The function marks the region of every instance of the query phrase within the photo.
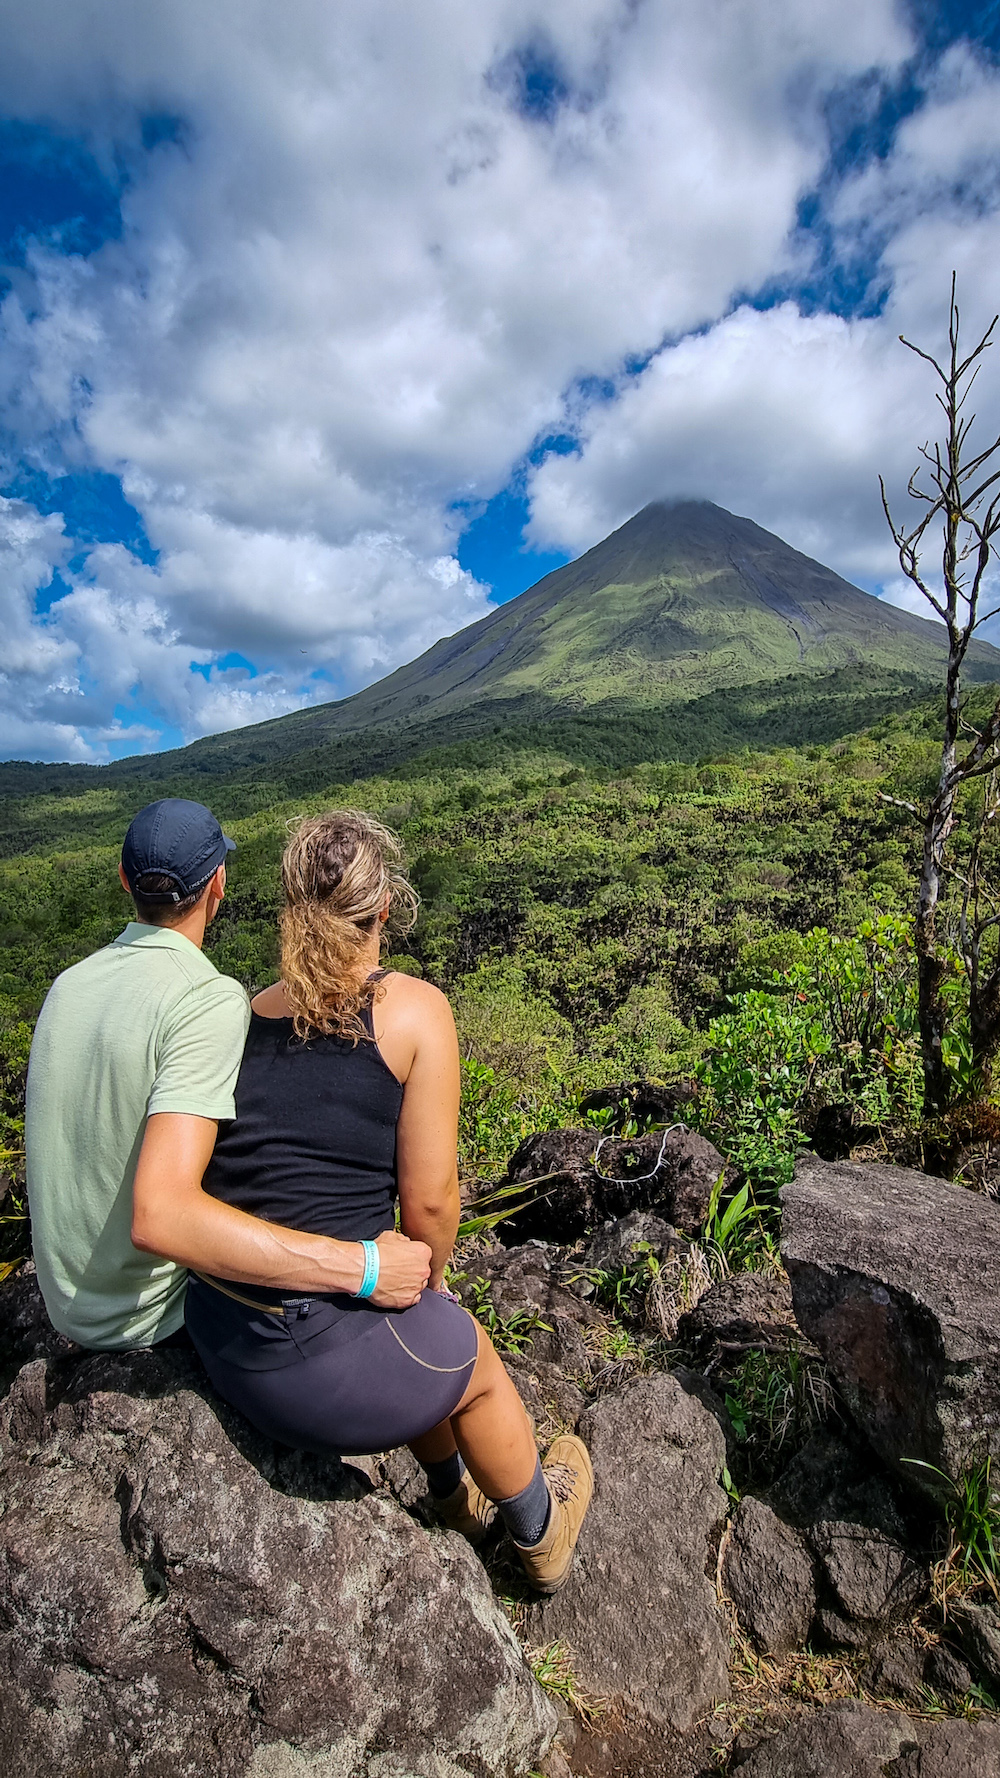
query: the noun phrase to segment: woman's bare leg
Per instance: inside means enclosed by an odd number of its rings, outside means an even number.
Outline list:
[[[413,1440],[408,1447],[421,1465],[435,1464],[447,1461],[458,1449],[450,1419],[441,1422],[419,1438]]]
[[[478,1354],[470,1383],[452,1417],[411,1443],[410,1448],[420,1463],[443,1461],[457,1448],[482,1492],[492,1500],[509,1499],[526,1488],[534,1476],[537,1453],[531,1425],[515,1388],[485,1331],[477,1326]]]

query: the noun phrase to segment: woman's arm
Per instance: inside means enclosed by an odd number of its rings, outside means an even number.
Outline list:
[[[428,984],[404,977],[393,978],[392,1003],[385,1008],[385,1023],[392,1028],[379,1042],[389,1066],[394,1066],[404,1047],[413,1053],[405,1077],[403,1101],[397,1128],[397,1172],[402,1232],[413,1241],[424,1242],[431,1248],[430,1288],[438,1288],[453,1247],[460,1216],[456,1149],[460,1090],[459,1052],[453,1016],[445,996]]]

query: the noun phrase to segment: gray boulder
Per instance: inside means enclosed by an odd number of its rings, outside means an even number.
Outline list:
[[[876,1698],[894,1698],[922,1713],[927,1710],[929,1690],[948,1700],[963,1698],[970,1690],[972,1681],[969,1669],[956,1653],[944,1643],[927,1644],[926,1638],[917,1634],[911,1625],[900,1625],[872,1645],[868,1661],[860,1676],[866,1692]]]
[[[585,1414],[579,1428],[590,1450],[595,1472],[595,1497],[580,1537],[573,1574],[562,1591],[530,1612],[531,1636],[540,1645],[560,1639],[571,1647],[578,1679],[593,1694],[621,1697],[653,1723],[686,1730],[729,1693],[727,1628],[714,1594],[715,1550],[726,1514],[727,1498],[717,1481],[725,1459],[725,1441],[714,1416],[672,1376],[663,1374],[636,1380],[617,1394],[605,1396]]]
[[[759,1746],[737,1768],[741,1778],[883,1778],[895,1768],[890,1764],[904,1749],[917,1744],[914,1726],[906,1716],[849,1702],[834,1704],[797,1719]]]
[[[646,1120],[664,1125],[682,1120],[697,1093],[696,1083],[691,1079],[668,1083],[644,1080],[610,1084],[594,1090],[580,1100],[577,1109],[581,1115],[599,1111],[612,1111],[615,1121],[633,1119],[640,1123]]]
[[[476,1310],[477,1284],[489,1283],[488,1302],[501,1322],[509,1321],[514,1331],[516,1351],[529,1354],[536,1363],[557,1367],[566,1377],[587,1377],[592,1355],[586,1340],[587,1331],[602,1320],[595,1307],[562,1286],[563,1256],[561,1250],[532,1242],[510,1249],[498,1248],[480,1257],[468,1267],[468,1274],[455,1285],[467,1307]],[[509,1355],[501,1328],[493,1335],[505,1358]]]
[[[687,1234],[697,1234],[705,1223],[713,1188],[724,1168],[723,1158],[710,1142],[694,1132],[683,1127],[630,1140],[598,1137],[593,1130],[558,1130],[528,1136],[513,1154],[508,1171],[509,1184],[545,1178],[540,1196],[499,1226],[498,1232],[504,1241],[522,1241],[530,1237],[570,1244],[609,1220],[618,1220],[632,1210],[653,1210],[668,1223]]]
[[[781,1516],[802,1528],[826,1521],[846,1520],[856,1524],[876,1527],[892,1538],[905,1543],[907,1535],[899,1498],[908,1499],[894,1477],[881,1467],[866,1441],[845,1427],[841,1437],[826,1429],[816,1430],[795,1454],[773,1487],[770,1496]]]
[[[91,1778],[379,1778],[505,1778],[536,1764],[555,1730],[555,1712],[535,1682],[470,1546],[454,1534],[427,1531],[354,1468],[280,1451],[211,1399],[196,1363],[183,1352],[87,1358],[66,1375],[37,1360],[23,1369],[3,1406],[0,1457],[0,1705],[11,1778],[45,1778],[56,1771]]]
[[[877,1640],[871,1648],[867,1662],[861,1673],[861,1679],[866,1691],[876,1699],[892,1698],[919,1711],[926,1708],[928,1679],[927,1675],[928,1651],[909,1626],[899,1626]]]
[[[678,1322],[677,1339],[694,1364],[705,1371],[738,1367],[748,1349],[757,1348],[781,1353],[801,1344],[801,1335],[794,1318],[790,1283],[787,1278],[743,1271],[718,1280]]]
[[[856,1436],[853,1444],[826,1431],[816,1431],[796,1454],[770,1493],[770,1499],[784,1519],[798,1527],[816,1559],[820,1607],[817,1623],[828,1644],[845,1648],[865,1648],[891,1624],[906,1614],[927,1589],[927,1564],[912,1553],[906,1523],[895,1498],[895,1483],[877,1464],[869,1446]]]
[[[559,1432],[574,1429],[586,1406],[586,1398],[577,1383],[556,1364],[537,1358],[532,1350],[523,1354],[504,1353],[503,1362],[535,1427],[537,1438],[545,1445]]]
[[[912,1745],[886,1768],[887,1778],[1000,1778],[1000,1730],[995,1723],[984,1720],[973,1722],[945,1719],[920,1724]]]
[[[733,1517],[723,1556],[722,1576],[727,1594],[733,1604],[741,1626],[761,1654],[784,1655],[805,1643],[816,1607],[816,1581],[813,1561],[803,1538],[792,1528],[782,1522],[768,1505],[752,1496],[742,1498]]]
[[[944,1643],[939,1643],[928,1649],[924,1665],[924,1679],[927,1686],[934,1692],[947,1699],[956,1700],[964,1698],[972,1688],[972,1676],[969,1668],[956,1652]]]
[[[688,1249],[689,1243],[679,1232],[651,1211],[634,1210],[616,1221],[606,1223],[593,1235],[579,1262],[583,1269],[613,1272],[634,1265],[640,1248],[645,1248],[661,1263]]]
[[[5,1392],[22,1366],[36,1358],[70,1359],[80,1354],[81,1348],[57,1332],[49,1320],[38,1286],[34,1262],[30,1260],[19,1267],[16,1273],[2,1284],[2,1314],[0,1318],[0,1394]]]
[[[996,1286],[996,1255],[1000,1233],[1000,1207],[949,1182],[897,1167],[809,1161],[800,1162],[794,1182],[784,1189],[782,1255],[791,1280],[796,1319],[819,1347],[854,1417],[882,1458],[913,1486],[933,1486],[934,1479],[912,1461],[933,1465],[953,1479],[988,1453],[1000,1454],[1000,1294]]]
[[[910,1611],[926,1589],[927,1576],[899,1540],[879,1527],[842,1520],[824,1520],[810,1527],[806,1535],[834,1597],[836,1608],[850,1623],[878,1625],[893,1621]]]
[[[994,1722],[941,1719],[932,1722],[911,1720],[907,1716],[851,1702],[838,1703],[799,1718],[757,1748],[745,1762],[733,1768],[741,1778],[1000,1778],[1000,1730]]]
[[[1000,1613],[991,1605],[965,1600],[952,1607],[949,1616],[952,1628],[957,1633],[963,1652],[983,1686],[995,1697],[1000,1690]]]
[[[805,1443],[771,1490],[770,1499],[782,1518],[800,1529],[815,1558],[819,1603],[816,1624],[828,1644],[863,1650],[895,1621],[908,1613],[928,1587],[928,1565],[911,1551],[909,1529],[895,1497],[897,1483],[878,1466],[869,1446],[857,1436],[852,1443],[820,1430]]]

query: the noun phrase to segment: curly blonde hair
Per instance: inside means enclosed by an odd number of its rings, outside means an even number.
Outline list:
[[[280,917],[281,977],[292,1012],[294,1031],[302,1040],[316,1034],[339,1036],[355,1042],[368,1036],[361,1014],[374,995],[375,984],[357,979],[358,956],[388,901],[390,918],[382,928],[381,942],[385,944],[389,925],[399,934],[409,930],[417,915],[418,897],[401,870],[402,848],[399,839],[372,816],[358,811],[340,810],[298,821],[283,855],[281,868],[285,902]]]

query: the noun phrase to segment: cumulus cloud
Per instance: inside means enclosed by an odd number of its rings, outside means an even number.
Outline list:
[[[859,574],[877,567],[863,485],[875,447],[857,451],[858,426],[873,439],[895,400],[921,408],[904,377],[882,374],[883,325],[732,307],[739,295],[794,270],[797,205],[825,167],[827,95],[871,69],[888,78],[913,48],[893,0],[544,0],[436,0],[418,9],[406,0],[218,0],[209,9],[191,0],[1,0],[0,111],[81,134],[110,177],[125,166],[121,237],[80,258],[38,242],[3,305],[0,386],[9,450],[23,462],[118,474],[158,556],[151,566],[110,545],[62,556],[67,591],[25,634],[64,653],[36,673],[39,749],[62,745],[45,723],[71,727],[76,748],[100,749],[133,705],[190,735],[354,689],[486,610],[484,591],[455,565],[456,503],[488,499],[541,434],[577,427],[580,454],[544,463],[533,480],[533,536],[577,548],[657,494],[699,491],[749,512]],[[857,237],[874,209],[893,218],[884,254],[927,220],[909,200],[941,165],[931,122],[912,119],[876,189],[845,192],[836,227]],[[988,76],[955,60],[941,74],[927,113],[958,115],[974,145]],[[153,114],[178,120],[151,152],[141,150],[141,120]],[[233,652],[257,664],[256,677],[224,663]],[[968,162],[955,147],[945,184]]]
[[[1000,75],[977,64],[964,49],[950,54],[932,84],[925,108],[899,128],[891,154],[843,185],[831,210],[849,253],[862,233],[879,242],[871,279],[889,292],[880,314],[850,321],[830,312],[809,314],[792,300],[765,311],[744,305],[700,332],[663,346],[637,373],[617,380],[611,400],[589,405],[577,418],[575,452],[549,456],[532,474],[530,537],[539,546],[581,550],[591,545],[648,500],[664,497],[708,498],[754,519],[866,587],[919,610],[899,568],[882,512],[878,476],[884,477],[896,513],[906,514],[906,484],[922,443],[940,433],[934,374],[898,342],[901,334],[942,357],[945,351],[950,270],[956,268],[966,344],[973,344],[993,316],[1000,237]],[[975,391],[982,443],[1000,431],[1000,364],[994,351],[985,362]]]
[[[188,737],[233,728],[340,696],[419,653],[442,633],[460,628],[486,610],[484,591],[448,557],[425,562],[386,537],[364,537],[338,550],[315,539],[241,533],[201,514],[185,522],[172,513],[172,545],[151,568],[118,544],[97,545],[74,571],[64,564],[69,549],[59,519],[42,520],[22,503],[4,502],[15,621],[0,687],[11,720],[0,732],[0,749],[18,756],[36,727],[31,757],[102,759],[130,738],[140,746],[153,744],[164,725]],[[28,618],[32,590],[38,579],[51,580],[51,564],[61,565],[64,590],[40,621]],[[247,663],[264,656],[276,664],[256,673]],[[152,726],[129,713],[137,706],[153,718]]]

